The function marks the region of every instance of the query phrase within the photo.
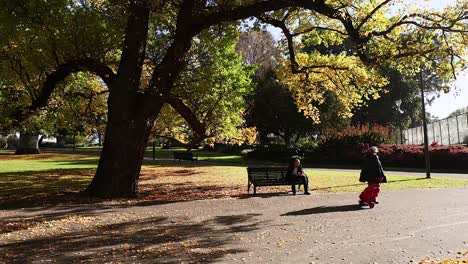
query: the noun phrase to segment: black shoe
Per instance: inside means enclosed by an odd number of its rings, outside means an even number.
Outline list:
[[[308,192],[304,192],[304,195],[310,195],[312,193]]]
[[[377,201],[373,201],[374,204],[379,204],[379,202]]]
[[[293,192],[293,195],[296,195],[296,192]]]

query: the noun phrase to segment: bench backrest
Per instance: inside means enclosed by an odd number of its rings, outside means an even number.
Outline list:
[[[285,180],[286,178],[287,172],[287,168],[285,167],[248,167],[247,170],[249,179],[254,180],[269,180],[267,179],[276,180]]]
[[[174,158],[177,159],[179,158],[184,159],[192,159],[193,157],[193,153],[191,152],[174,152],[173,155],[174,153]]]

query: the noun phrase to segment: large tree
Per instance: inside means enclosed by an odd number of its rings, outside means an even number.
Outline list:
[[[458,55],[466,51],[466,46],[459,46],[466,36],[460,32],[466,32],[466,6],[447,10],[443,13],[417,11],[402,15],[390,16],[389,5],[395,1],[386,0],[380,3],[373,1],[276,0],[256,1],[193,1],[185,0],[163,1],[137,0],[121,1],[114,0],[110,6],[102,10],[111,11],[117,9],[126,17],[126,27],[119,54],[118,66],[113,68],[103,59],[85,51],[84,58],[62,60],[54,70],[49,70],[36,98],[27,107],[29,112],[45,107],[56,85],[73,72],[90,71],[101,77],[110,91],[108,102],[108,119],[104,144],[96,174],[87,190],[88,194],[104,197],[128,197],[138,194],[138,180],[144,152],[150,131],[164,104],[169,103],[183,116],[195,116],[181,101],[171,101],[176,83],[185,67],[192,44],[201,32],[229,22],[256,16],[266,22],[281,27],[287,39],[290,62],[286,63],[280,75],[292,88],[300,109],[313,118],[317,108],[310,105],[311,100],[321,100],[321,89],[338,90],[340,95],[347,95],[351,98],[345,101],[345,110],[361,101],[360,97],[375,94],[368,89],[386,82],[373,67],[384,60],[392,60],[396,63],[401,63],[401,69],[407,69],[425,53],[438,53],[441,64],[453,64],[456,70],[458,66]],[[345,38],[354,42],[353,53],[325,57],[317,55],[296,54],[296,46],[293,38],[305,33],[315,34],[317,26],[327,28],[326,34],[319,35],[328,41],[339,41]],[[401,46],[400,35],[402,31],[412,32],[411,45]],[[17,1],[9,1],[9,5],[3,8],[7,14],[13,14]],[[432,38],[446,38],[448,43],[435,46]],[[189,123],[195,128],[199,125],[194,119]],[[75,9],[69,6],[70,13]]]

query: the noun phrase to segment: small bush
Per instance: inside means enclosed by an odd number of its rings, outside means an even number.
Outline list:
[[[0,136],[0,148],[6,148],[7,146],[7,137],[3,136]]]
[[[311,141],[306,141],[301,144],[300,145],[302,149],[305,153],[310,152],[312,152],[316,150],[319,146],[319,142],[315,140],[309,140]]]
[[[15,135],[11,135],[7,136],[7,148],[10,149],[16,149],[17,147],[19,138]]]
[[[377,125],[372,126],[349,126],[343,129],[339,129],[326,130],[324,133],[324,139],[322,144],[327,145],[353,145],[362,144],[379,145],[391,142],[392,138],[392,131],[390,128]]]
[[[239,145],[237,144],[233,144],[215,143],[213,146],[205,145],[204,150],[213,151],[220,153],[238,155],[242,155],[244,152],[244,154],[255,147],[251,146],[253,145],[243,144]]]

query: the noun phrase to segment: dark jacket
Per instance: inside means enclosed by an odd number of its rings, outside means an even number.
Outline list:
[[[378,182],[377,178],[383,178],[382,182],[386,182],[386,178],[384,174],[383,168],[379,158],[377,154],[371,154],[366,160],[364,165],[361,171],[360,178],[360,182],[365,182],[374,183]]]
[[[289,178],[296,176],[298,175],[293,175],[294,167],[293,165],[290,165],[287,170],[286,177]],[[301,165],[299,165],[297,169],[298,174],[300,172],[301,172],[303,176],[304,174],[304,173]]]

